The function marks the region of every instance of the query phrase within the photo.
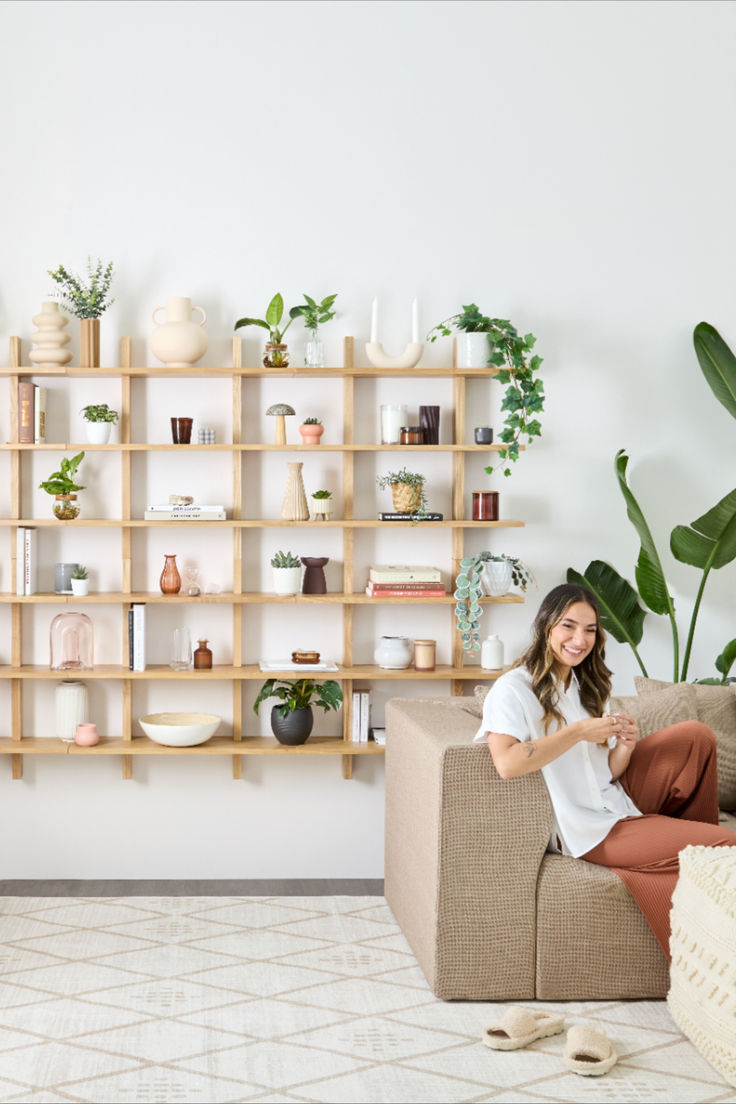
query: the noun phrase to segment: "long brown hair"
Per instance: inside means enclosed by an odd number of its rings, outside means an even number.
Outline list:
[[[558,684],[554,671],[556,660],[549,644],[549,632],[565,615],[569,607],[576,602],[585,602],[595,611],[597,626],[595,644],[590,653],[574,669],[579,684],[581,704],[594,717],[602,717],[611,689],[611,672],[605,664],[605,633],[601,627],[599,609],[596,598],[587,588],[574,584],[561,584],[550,591],[541,603],[533,625],[531,646],[514,662],[513,667],[524,666],[531,674],[533,690],[543,708],[545,733],[554,719],[561,728],[566,723],[558,707]]]

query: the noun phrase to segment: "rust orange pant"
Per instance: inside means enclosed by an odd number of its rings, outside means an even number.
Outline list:
[[[669,961],[670,913],[672,897],[679,873],[678,852],[688,845],[736,845],[736,834],[718,826],[717,782],[715,738],[709,727],[699,722],[683,722],[653,733],[636,745],[628,767],[619,781],[643,815],[620,820],[600,844],[581,857],[586,861],[607,866],[620,877],[638,904]]]

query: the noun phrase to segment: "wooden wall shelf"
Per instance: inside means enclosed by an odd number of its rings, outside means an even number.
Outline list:
[[[121,339],[121,363],[118,367],[41,369],[22,364],[20,338],[10,338],[10,366],[0,367],[0,376],[8,380],[11,441],[0,446],[10,461],[10,508],[0,525],[8,531],[10,548],[10,592],[0,594],[0,604],[9,606],[11,627],[10,663],[0,667],[0,680],[11,686],[10,733],[0,736],[0,755],[11,756],[13,777],[21,779],[23,755],[120,756],[124,778],[130,778],[135,755],[231,755],[234,778],[241,778],[243,758],[248,755],[340,755],[344,778],[351,778],[354,757],[384,754],[381,746],[352,742],[352,690],[373,682],[446,681],[456,696],[470,680],[498,677],[467,661],[458,634],[454,633],[452,662],[433,671],[391,670],[353,662],[354,609],[368,605],[442,605],[454,621],[453,595],[406,598],[371,598],[363,592],[363,579],[356,578],[354,544],[356,530],[401,529],[447,529],[450,535],[453,578],[464,554],[465,531],[519,528],[523,521],[476,522],[463,517],[466,456],[497,451],[503,446],[466,444],[466,380],[492,380],[498,369],[421,368],[387,370],[354,366],[352,338],[345,338],[342,367],[269,369],[242,365],[242,341],[234,338],[232,366],[179,369],[132,364],[130,338]],[[300,747],[284,747],[271,737],[249,736],[244,731],[244,685],[270,676],[295,678],[295,671],[262,673],[257,664],[243,662],[243,630],[249,605],[339,605],[342,618],[342,659],[337,672],[311,672],[316,679],[338,678],[343,685],[342,737],[313,737]],[[20,525],[48,529],[68,525],[84,529],[116,529],[120,532],[122,584],[120,591],[77,596],[38,593],[21,597],[14,595],[17,566],[15,531]],[[137,453],[184,451],[232,454],[232,516],[226,521],[149,521],[131,516],[132,456]],[[218,604],[232,608],[232,663],[204,671],[175,671],[164,665],[149,665],[145,672],[131,672],[127,665],[127,613],[132,602]],[[18,384],[24,377],[117,379],[120,383],[120,443],[103,445],[75,442],[18,443]],[[234,592],[171,596],[132,590],[132,531],[165,527],[222,528],[232,543]],[[63,523],[52,517],[23,518],[22,485],[23,456],[34,451],[54,452],[70,451],[110,452],[120,457],[121,518],[85,518]],[[339,530],[342,543],[343,593],[289,596],[241,591],[243,533],[248,530],[314,528]],[[233,416],[232,441],[213,445],[180,445],[131,441],[130,433],[131,398],[137,379],[230,379]],[[284,446],[243,440],[243,380],[279,377],[332,379],[342,387],[343,441],[316,446],[288,443]],[[421,454],[442,453],[451,458],[452,511],[444,522],[391,522],[355,517],[355,457],[362,453]],[[243,468],[249,455],[268,452],[291,454],[326,452],[341,454],[343,518],[300,522],[248,517]],[[435,446],[382,445],[355,441],[356,381],[363,379],[449,379],[452,383],[452,441]],[[84,672],[62,672],[40,665],[23,665],[23,606],[63,607],[71,605],[120,605],[123,652],[120,665],[102,665]],[[161,747],[136,732],[132,710],[132,684],[155,680],[232,684],[232,736],[217,736],[200,747],[176,749]],[[108,681],[122,687],[121,737],[104,737],[96,747],[84,748],[23,733],[23,695],[33,681],[59,681],[66,677]],[[517,594],[484,600],[484,604],[523,602]]]

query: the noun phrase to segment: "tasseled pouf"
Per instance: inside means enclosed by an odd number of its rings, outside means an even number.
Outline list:
[[[729,1083],[736,1086],[736,847],[720,847],[688,846],[679,854],[680,874],[674,894],[671,915],[671,956],[670,987],[667,999],[669,1010],[679,1027],[705,1057]]]

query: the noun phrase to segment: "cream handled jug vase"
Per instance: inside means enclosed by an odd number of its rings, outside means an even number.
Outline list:
[[[171,297],[166,300],[165,308],[158,306],[154,311],[152,317],[156,327],[150,339],[150,345],[155,356],[170,368],[186,368],[197,362],[207,350],[208,340],[203,327],[206,321],[206,314],[203,308],[199,307],[192,308],[191,299],[186,297]],[[166,322],[157,323],[156,316],[160,310],[165,310]],[[192,310],[199,311],[202,315],[201,323],[195,322],[192,318]]]

